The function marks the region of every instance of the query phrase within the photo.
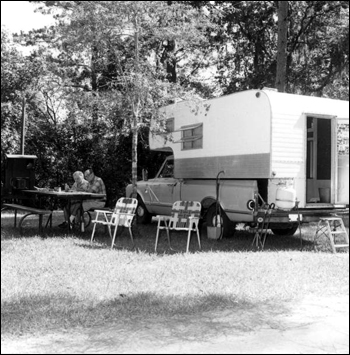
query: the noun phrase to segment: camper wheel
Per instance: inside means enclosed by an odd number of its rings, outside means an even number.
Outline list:
[[[148,211],[144,203],[140,197],[138,199],[138,206],[136,211],[137,223],[142,224],[147,224],[151,222],[152,218],[152,216]]]
[[[221,215],[218,211],[218,213],[216,216],[217,211],[215,203],[209,207],[209,208],[207,212],[206,217],[207,226],[211,227],[212,226],[216,226],[221,225],[223,228],[223,237],[228,237],[232,234],[235,229],[234,226],[229,219],[224,211],[221,210]]]
[[[293,225],[288,225],[288,227],[286,228],[271,228],[271,231],[274,233],[272,234],[283,236],[290,236],[294,235],[294,234],[298,228],[298,224],[291,224]]]

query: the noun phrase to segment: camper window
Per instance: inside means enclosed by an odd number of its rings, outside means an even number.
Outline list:
[[[166,132],[169,133],[173,132],[174,130],[174,118],[169,118],[171,119],[167,119],[166,122]]]
[[[195,127],[187,129],[183,129],[182,132],[182,148],[183,150],[194,149],[202,148],[203,146],[203,125],[201,124]]]

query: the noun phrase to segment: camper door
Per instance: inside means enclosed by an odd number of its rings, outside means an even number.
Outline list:
[[[306,196],[308,206],[316,205],[341,204],[349,203],[349,120],[329,116],[319,117],[311,115],[307,115],[306,120],[307,131],[306,164],[306,173],[307,177]]]
[[[337,185],[336,192],[337,190],[336,199],[337,203],[345,204],[349,204],[349,120],[338,118],[337,121]]]
[[[333,174],[334,168],[334,143],[335,137],[332,133],[332,127],[335,123],[331,117],[327,118],[311,116],[306,116],[307,134],[307,144],[306,175],[307,179],[306,198],[307,204],[327,204],[334,203],[334,200],[332,192],[334,183],[334,178]]]

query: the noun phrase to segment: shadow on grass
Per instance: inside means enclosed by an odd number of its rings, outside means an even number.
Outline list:
[[[87,241],[91,239],[92,228],[92,224],[83,232],[76,230],[69,232],[61,229],[57,226],[63,221],[63,214],[56,211],[53,215],[52,227],[44,228],[43,233],[38,234],[38,216],[31,216],[26,219],[22,229],[22,234],[19,233],[19,229],[13,227],[13,214],[9,213],[3,213],[1,217],[1,240],[38,237],[47,238],[63,238],[72,237]],[[254,233],[246,231],[235,231],[234,235],[228,238],[224,238],[219,240],[208,239],[207,234],[206,225],[202,224],[201,235],[202,252],[211,251],[220,251],[227,252],[234,251],[243,252],[262,251],[253,243]],[[134,224],[132,228],[135,244],[135,248],[133,248],[129,235],[129,231],[125,228],[118,228],[114,249],[122,249],[133,250],[148,253],[154,253],[156,230],[157,226],[156,222],[151,224],[141,225]],[[292,236],[279,236],[268,232],[263,252],[274,251],[314,251],[313,237],[315,230],[315,226],[302,225],[302,238],[300,241],[299,230]],[[158,254],[166,254],[171,255],[175,253],[184,253],[186,249],[187,233],[171,231],[171,243],[173,250],[169,249],[165,231],[161,231],[157,251]],[[80,244],[81,247],[95,249],[110,248],[111,244],[111,240],[106,229],[102,226],[97,226],[93,244],[92,245]],[[326,252],[331,252],[329,241],[325,238],[316,248],[317,251]],[[199,251],[198,245],[195,233],[192,233],[190,248],[190,253]],[[47,219],[44,217],[43,226],[45,226]]]
[[[257,248],[253,242],[254,237],[254,233],[243,231],[235,231],[234,235],[230,237],[217,240],[208,239],[205,226],[201,231],[201,244],[202,248],[201,252],[214,251],[231,252],[229,251],[242,252],[261,251],[261,248]],[[269,233],[266,239],[265,246],[263,251],[309,251],[313,250],[313,242],[309,235],[302,235],[302,240],[297,231],[294,236],[280,236]],[[138,226],[133,228],[133,232],[136,251],[151,253],[155,253],[156,224]],[[186,250],[187,236],[187,232],[172,231],[170,234],[172,250],[169,247],[165,231],[161,231],[157,251],[158,254],[165,254],[184,253]],[[114,249],[133,249],[128,230],[123,228],[118,229]],[[95,233],[93,244],[90,246],[83,246],[92,248],[104,246],[107,248],[111,246],[111,241],[107,233],[101,229],[97,229]],[[200,251],[195,233],[192,233],[190,244],[190,253],[196,252]]]
[[[92,229],[91,225],[83,232],[76,230],[69,233],[57,227],[57,222],[53,224],[53,228],[45,228],[42,234],[38,234],[37,221],[34,219],[28,219],[28,223],[24,224],[21,235],[18,229],[13,227],[13,217],[2,217],[1,240],[38,237],[45,238],[60,238],[73,237],[82,240],[89,241],[91,237]],[[240,252],[263,251],[253,243],[254,233],[243,231],[235,231],[234,235],[230,237],[217,240],[207,238],[206,226],[203,226],[201,230],[201,244],[202,248],[201,252],[214,251],[221,252],[228,252],[233,251]],[[133,247],[130,237],[129,232],[127,228],[119,227],[117,233],[114,249],[125,249],[148,253],[155,253],[155,238],[157,225],[154,223],[146,225],[136,225],[132,228],[135,246]],[[303,227],[301,241],[298,230],[293,236],[280,236],[269,233],[266,238],[264,252],[273,251],[312,251],[314,248],[312,237],[313,233],[308,231],[308,227]],[[184,253],[186,250],[187,236],[187,232],[172,231],[170,234],[172,250],[169,247],[165,231],[161,231],[157,251],[158,254],[166,254],[171,255],[177,253]],[[111,242],[108,232],[104,227],[98,226],[96,230],[93,242],[92,244],[79,244],[80,247],[86,248],[97,249],[110,248]],[[190,253],[199,252],[199,248],[196,235],[192,233],[190,245]],[[323,251],[331,251],[327,247],[327,241],[325,239]]]
[[[112,325],[125,330],[136,331],[135,327],[141,329],[153,322],[158,324],[160,332],[165,331],[161,324],[173,330],[175,324],[193,325],[185,332],[187,337],[196,337],[215,333],[222,334],[225,328],[236,329],[242,331],[250,330],[265,324],[276,327],[276,315],[287,312],[289,307],[284,303],[264,303],[254,304],[227,296],[212,294],[200,296],[164,296],[153,293],[139,293],[130,295],[120,294],[113,300],[90,303],[82,301],[67,295],[55,296],[23,298],[15,302],[3,302],[1,306],[1,330],[2,336],[16,336],[30,334],[45,334],[49,332],[80,327],[87,328]]]

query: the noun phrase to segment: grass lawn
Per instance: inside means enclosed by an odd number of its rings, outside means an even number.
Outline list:
[[[62,214],[57,212],[54,216],[53,229],[43,238],[37,235],[37,216],[32,217],[24,227],[23,237],[13,226],[13,213],[2,214],[1,225],[1,328],[2,338],[80,327],[87,327],[117,322],[122,323],[134,319],[179,317],[191,314],[198,315],[204,312],[223,309],[246,309],[257,313],[268,304],[272,317],[274,312],[282,312],[288,302],[313,294],[321,296],[349,295],[349,255],[347,250],[332,254],[326,239],[321,239],[315,252],[312,241],[316,226],[302,226],[302,242],[297,231],[293,237],[284,237],[268,234],[264,251],[257,250],[252,243],[254,234],[244,231],[237,231],[233,237],[217,241],[206,238],[205,227],[202,231],[202,252],[198,251],[197,239],[193,233],[189,254],[185,253],[187,236],[185,232],[172,233],[172,245],[177,251],[169,251],[164,230],[161,235],[157,253],[154,252],[156,224],[136,227],[134,235],[136,248],[132,248],[128,230],[118,233],[115,249],[110,250],[110,240],[103,227],[98,228],[95,241],[90,245],[91,226],[83,233],[70,235],[56,227],[63,219]]]

